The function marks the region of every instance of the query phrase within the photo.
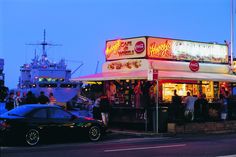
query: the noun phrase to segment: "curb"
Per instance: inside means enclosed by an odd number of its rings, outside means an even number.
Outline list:
[[[175,134],[169,133],[162,133],[146,132],[138,132],[126,130],[122,131],[124,130],[120,130],[110,129],[109,131],[112,133],[123,135],[139,136],[140,137],[161,137],[172,136]]]

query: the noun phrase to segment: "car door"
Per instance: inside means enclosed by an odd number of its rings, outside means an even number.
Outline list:
[[[70,135],[73,129],[74,125],[73,121],[70,119],[72,119],[72,115],[69,113],[59,108],[49,108],[49,119],[52,130],[54,136],[61,139],[66,138]]]
[[[50,126],[48,118],[48,112],[47,108],[40,108],[42,109],[38,109],[34,111],[30,114],[30,127],[35,128],[37,128],[40,132],[41,135],[49,135],[50,133]]]

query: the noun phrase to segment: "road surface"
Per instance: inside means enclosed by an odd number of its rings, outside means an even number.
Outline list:
[[[202,157],[215,157],[222,156],[229,157],[236,156],[236,134],[220,134],[215,135],[186,135],[170,137],[141,137],[143,138],[134,137],[119,139],[115,139],[111,137],[96,143],[87,142],[85,141],[81,142],[69,143],[56,143],[46,144],[34,147],[12,146],[11,147],[7,146],[1,147],[1,157],[62,157],[66,156],[73,157],[159,157],[169,156],[180,157],[193,157],[197,156]]]

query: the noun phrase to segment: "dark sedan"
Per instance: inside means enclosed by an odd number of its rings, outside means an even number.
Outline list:
[[[87,137],[90,141],[98,141],[102,136],[105,132],[104,124],[100,122],[91,118],[83,117],[78,117],[68,112],[57,106],[49,105],[31,104],[33,105],[23,105],[5,113],[0,116],[0,139],[4,141],[8,141],[11,139],[24,141],[27,144],[32,146],[38,144],[41,139],[47,139],[52,137],[55,138],[65,138],[68,136],[73,136],[75,139],[79,136]]]

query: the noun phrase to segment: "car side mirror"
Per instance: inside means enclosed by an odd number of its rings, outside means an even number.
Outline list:
[[[76,119],[78,117],[74,115],[72,115],[70,119],[71,121]]]

